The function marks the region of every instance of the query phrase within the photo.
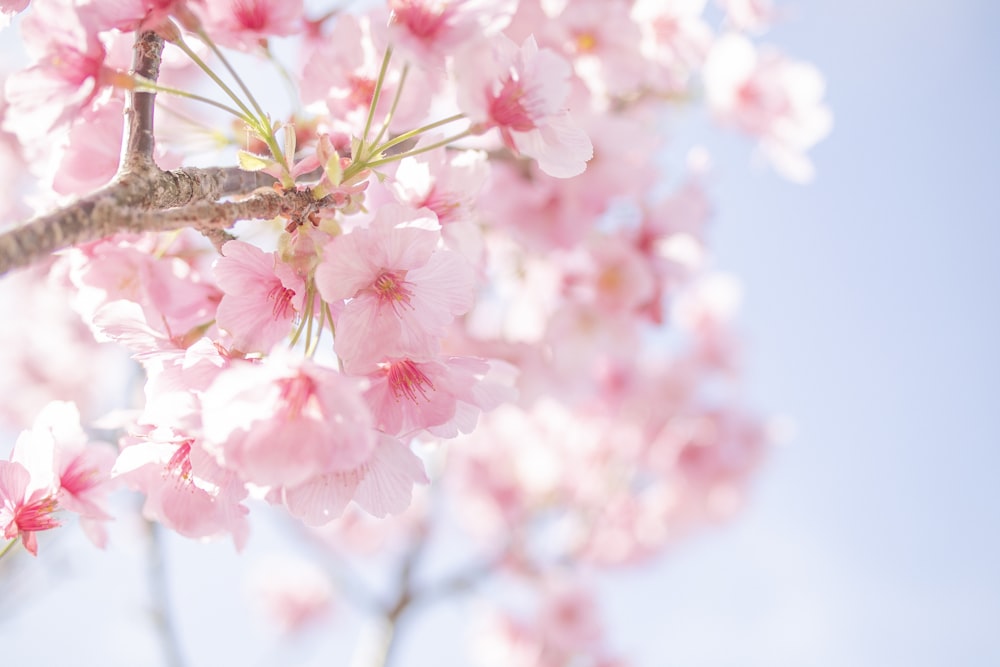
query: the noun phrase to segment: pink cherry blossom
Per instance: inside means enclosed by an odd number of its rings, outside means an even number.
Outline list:
[[[527,38],[520,47],[501,33],[490,41],[490,48],[475,47],[455,59],[455,75],[458,82],[458,104],[474,124],[483,130],[498,128],[505,145],[512,150],[537,160],[540,168],[552,177],[567,178],[582,173],[593,153],[591,142],[584,131],[580,129],[565,106],[569,93],[570,66],[560,55],[548,49],[539,49],[533,37]]]
[[[530,17],[523,28],[533,32],[540,46],[552,48],[570,61],[576,74],[587,86],[591,93],[603,102],[610,97],[619,97],[635,93],[648,75],[649,64],[640,56],[641,33],[639,27],[630,15],[630,3],[613,0],[575,0],[560,8],[543,5],[544,18]]]
[[[475,204],[490,174],[490,170],[485,153],[478,151],[464,151],[452,156],[442,151],[433,151],[401,160],[390,187],[397,200],[416,209],[427,208],[434,212],[440,224],[445,227],[451,223],[471,220],[474,214]],[[417,144],[416,149],[431,143],[441,137],[428,137]]]
[[[495,34],[507,24],[516,6],[516,0],[389,0],[388,5],[391,12],[388,24],[390,41],[407,55],[427,67],[441,67],[446,57],[459,50],[470,41]]]
[[[60,194],[86,194],[109,182],[117,172],[120,157],[123,119],[123,100],[119,97],[111,97],[100,101],[83,112],[79,120],[72,125],[58,161],[53,163],[54,171],[47,177],[51,180],[53,190]]]
[[[28,270],[9,274],[0,279],[0,303],[11,312],[18,312],[18,319],[33,326],[0,326],[0,397],[0,422],[15,432],[30,426],[44,406],[54,400],[71,400],[77,403],[84,414],[91,418],[104,409],[106,397],[115,392],[117,373],[129,361],[115,345],[95,343],[94,337],[70,306],[71,288],[61,283],[49,266],[42,265]]]
[[[324,249],[324,260],[316,270],[315,281],[321,295],[329,303],[349,298],[336,323],[335,349],[348,372],[371,367],[386,357],[425,357],[436,352],[438,339],[455,317],[467,311],[472,305],[474,282],[471,266],[457,253],[439,248],[440,234],[432,213],[426,210],[417,211],[396,205],[383,205],[371,225],[334,238]]]
[[[643,32],[641,48],[644,55],[655,67],[648,83],[653,89],[668,92],[682,92],[688,87],[691,74],[702,65],[712,43],[712,31],[703,16],[707,0],[637,0],[632,8],[632,16]]]
[[[767,28],[769,24],[773,22],[778,13],[771,0],[719,0],[719,4],[726,10],[727,21],[738,30],[750,32],[761,32]]]
[[[284,488],[276,497],[285,504],[291,514],[311,526],[323,525],[340,516],[349,502],[353,501],[371,515],[380,518],[401,513],[410,505],[414,484],[429,483],[422,462],[409,448],[396,439],[380,433],[369,459],[363,464],[352,469],[317,476],[297,486]]]
[[[251,569],[247,589],[251,602],[267,619],[268,623],[274,623],[283,633],[291,635],[323,621],[328,621],[333,604],[334,589],[329,577],[313,563],[294,556],[270,557],[254,565]]]
[[[129,235],[121,234],[67,251],[68,276],[77,290],[74,308],[88,321],[92,321],[96,312],[107,302],[124,299],[134,301],[142,307],[146,322],[157,328],[163,327],[169,337],[182,336],[193,329],[204,326],[214,318],[221,291],[211,281],[197,259],[205,253],[202,243],[188,235]]]
[[[470,433],[475,427],[480,411],[492,409],[505,400],[513,399],[514,392],[493,381],[485,380],[491,365],[482,359],[455,357],[428,361],[416,361],[409,359],[390,359],[380,364],[376,372],[368,375],[371,385],[365,393],[378,429],[391,435],[404,436],[425,429],[440,437],[454,437],[460,433]]]
[[[81,518],[82,528],[96,545],[103,548],[106,542],[106,533],[103,523],[112,518],[107,509],[107,497],[112,487],[110,475],[115,456],[113,449],[104,443],[90,442],[81,427],[79,412],[74,404],[58,401],[49,404],[40,412],[32,428],[21,433],[16,442],[12,454],[12,460],[23,464],[32,474],[32,485],[54,490],[56,500],[60,508],[77,513]]]
[[[90,16],[78,8],[78,4],[69,0],[50,0],[34,4],[31,12],[21,24],[21,33],[30,52],[37,62],[27,69],[11,74],[5,85],[6,97],[9,103],[3,127],[16,134],[24,144],[29,145],[45,136],[55,127],[66,125],[81,111],[87,108],[102,88],[109,83],[112,74],[104,65],[106,51],[97,34],[97,28]]]
[[[207,538],[231,534],[237,549],[242,549],[250,532],[246,517],[248,510],[242,503],[248,494],[237,474],[222,469],[205,452],[198,440],[170,430],[146,428],[127,438],[114,466],[113,475],[121,479],[130,487],[146,494],[142,513],[149,519],[159,521],[182,535],[193,538]]]
[[[727,34],[715,43],[704,69],[705,84],[709,105],[720,120],[760,139],[762,151],[780,173],[791,180],[799,182],[811,180],[814,170],[804,152],[829,133],[832,123],[830,111],[822,102],[824,83],[819,71],[810,64],[790,60],[774,50],[758,51],[749,40],[739,34]]]
[[[345,14],[338,18],[330,34],[307,42],[303,56],[301,97],[306,104],[321,100],[326,104],[332,126],[353,135],[361,135],[373,97],[383,54],[372,42],[371,17]],[[427,92],[435,88],[434,79],[418,68],[411,68],[390,125],[389,130],[402,132],[415,128],[426,115],[431,99]],[[402,68],[401,58],[395,58],[390,64],[376,111],[376,120],[380,122],[388,112],[398,89]]]
[[[265,352],[288,335],[297,313],[302,310],[306,291],[304,280],[289,266],[278,261],[276,252],[266,253],[253,245],[242,241],[234,240],[226,243],[222,250],[223,255],[214,264],[214,273],[218,284],[224,293],[217,310],[216,318],[218,325],[232,336],[232,348],[244,352]]]
[[[365,463],[372,454],[375,440],[368,408],[361,400],[358,381],[305,359],[295,359],[289,354],[271,354],[261,363],[237,363],[222,371],[201,397],[205,448],[223,468],[236,472],[247,481],[262,486],[299,484],[319,474],[350,470]]]
[[[30,0],[0,0],[0,29],[8,26],[13,16],[27,8]]]
[[[61,525],[51,514],[57,509],[57,501],[52,488],[32,488],[31,473],[20,463],[0,460],[0,528],[5,539],[10,540],[20,537],[25,548],[33,555],[37,555],[37,541],[36,532],[50,529]]]
[[[203,5],[193,5],[204,17],[204,27],[216,42],[225,45],[248,49],[271,36],[289,35],[298,29],[302,21],[303,5],[302,0],[202,0]]]

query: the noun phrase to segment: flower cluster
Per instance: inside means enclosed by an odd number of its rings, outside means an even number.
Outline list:
[[[122,108],[133,114],[136,95],[157,93],[157,166],[202,165],[220,154],[260,179],[235,197],[302,195],[271,220],[246,220],[207,239],[194,231],[122,232],[63,251],[43,271],[4,278],[11,287],[34,278],[9,298],[32,302],[45,281],[75,315],[72,343],[84,358],[99,344],[118,343],[138,364],[143,396],[120,421],[119,452],[87,441],[72,403],[52,402],[0,465],[0,529],[36,554],[36,533],[57,526],[56,510],[75,511],[96,543],[103,544],[104,494],[117,481],[143,494],[143,515],[189,538],[230,537],[239,549],[248,541],[253,506],[267,503],[346,545],[375,518],[406,514],[409,529],[387,520],[410,546],[426,538],[433,516],[425,502],[412,503],[416,488],[431,482],[459,525],[497,557],[495,564],[543,591],[536,621],[500,616],[487,633],[510,665],[612,665],[590,596],[574,583],[566,564],[606,567],[648,559],[691,530],[736,510],[770,438],[766,425],[739,405],[738,356],[730,322],[736,294],[731,281],[713,272],[705,236],[712,209],[704,185],[709,160],[692,145],[682,167],[662,169],[664,113],[701,98],[720,123],[751,135],[779,173],[797,181],[813,175],[805,152],[830,130],[819,73],[751,40],[776,14],[766,1],[725,0],[723,23],[714,30],[703,1],[605,0],[391,0],[371,8],[310,17],[301,1],[257,0],[0,1],[0,18],[27,11],[18,24],[32,64],[7,76],[0,106],[0,174],[29,172],[37,181],[37,202],[60,202],[113,181],[122,149]],[[54,349],[33,364],[13,363],[18,383],[38,382],[6,416],[20,419],[49,400],[74,400],[95,418],[87,382],[49,370]],[[294,83],[288,113],[257,100],[221,47],[242,51]],[[157,74],[137,75],[128,57],[133,30],[166,42]],[[292,36],[300,54],[297,69],[281,65],[271,42]],[[287,598],[290,628],[327,603]],[[26,209],[10,188],[0,194],[0,212]],[[221,124],[207,111],[232,113],[236,126]],[[46,330],[50,347],[68,348]]]

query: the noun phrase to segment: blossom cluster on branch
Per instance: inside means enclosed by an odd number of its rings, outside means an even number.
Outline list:
[[[703,104],[720,125],[748,134],[779,173],[800,182],[813,175],[806,151],[830,130],[818,71],[754,40],[778,14],[766,0],[689,0],[392,0],[355,7],[306,7],[301,0],[0,0],[0,18],[14,17],[31,63],[5,76],[0,116],[0,217],[25,221],[0,228],[0,285],[33,317],[0,333],[5,359],[3,418],[23,432],[0,470],[0,523],[9,551],[18,539],[36,555],[39,535],[71,511],[98,546],[105,543],[109,493],[120,484],[142,493],[144,516],[190,538],[230,537],[239,549],[248,542],[254,506],[273,504],[339,552],[359,554],[376,544],[400,555],[402,590],[383,615],[392,623],[420,597],[472,586],[487,576],[510,576],[538,593],[537,616],[498,615],[483,631],[483,665],[620,665],[604,642],[594,600],[580,572],[649,559],[697,526],[733,512],[770,438],[765,422],[740,406],[737,347],[730,320],[738,291],[732,279],[713,272],[705,238],[711,205],[703,187],[709,161],[694,149],[679,174],[663,169],[664,122],[672,112]],[[441,517],[438,504],[466,533],[485,564],[433,591],[413,587],[409,573]],[[253,67],[266,68],[287,84],[288,103],[260,91]],[[141,394],[107,402],[107,387],[140,377]],[[125,349],[137,365],[110,374],[108,342]],[[100,422],[116,444],[93,440],[81,429],[112,409]]]

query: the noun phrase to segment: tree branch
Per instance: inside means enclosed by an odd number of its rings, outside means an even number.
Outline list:
[[[155,93],[129,91],[125,113],[127,119],[119,174],[112,183],[68,205],[0,233],[0,276],[10,270],[26,266],[54,252],[76,244],[94,241],[119,232],[153,231],[191,226],[201,229],[218,245],[228,237],[219,230],[241,219],[273,217],[294,212],[293,202],[316,211],[317,202],[289,193],[227,204],[213,204],[223,197],[249,194],[260,188],[272,185],[276,179],[263,173],[243,171],[235,167],[163,171],[156,165],[153,155],[155,144],[153,128]],[[134,49],[133,71],[151,81],[157,80],[164,40],[154,32],[137,33]],[[214,205],[190,208],[195,202]]]
[[[140,172],[157,168],[153,156],[155,146],[154,125],[155,92],[138,92],[130,89],[127,93],[125,112],[126,120],[122,159],[119,168],[119,173]],[[157,81],[164,41],[155,31],[137,32],[133,49],[132,73],[152,81]]]

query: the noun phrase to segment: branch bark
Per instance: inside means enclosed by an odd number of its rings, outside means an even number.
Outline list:
[[[126,107],[126,123],[122,157],[117,176],[110,184],[68,205],[0,233],[0,276],[11,270],[27,266],[57,251],[77,244],[91,242],[121,232],[163,231],[189,226],[204,231],[217,245],[228,236],[220,231],[243,219],[268,219],[280,215],[297,215],[323,207],[328,201],[316,202],[307,192],[253,193],[260,188],[273,185],[275,179],[263,173],[242,171],[235,167],[191,168],[163,172],[156,164],[154,157],[154,93],[129,91]],[[132,71],[152,81],[157,79],[164,40],[154,32],[139,32],[136,36]],[[224,197],[246,195],[250,198],[237,202],[219,202]]]

